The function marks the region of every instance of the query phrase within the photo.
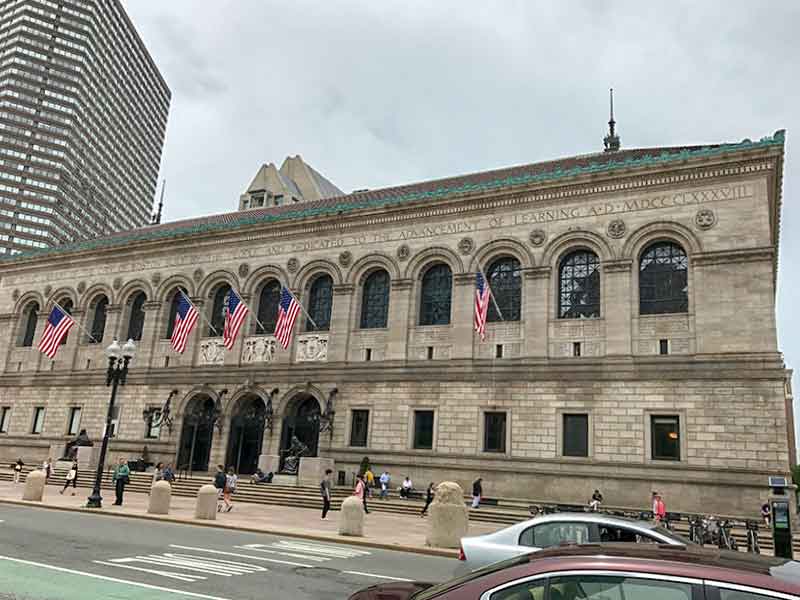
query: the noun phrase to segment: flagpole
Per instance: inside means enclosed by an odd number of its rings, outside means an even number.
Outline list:
[[[215,328],[200,310],[194,305],[190,299],[182,289],[178,287],[178,289],[182,295],[192,307],[194,307],[196,311],[205,321],[213,332],[215,336],[219,336],[219,334]]]
[[[263,332],[266,333],[266,329],[264,325],[260,321],[257,316],[256,313],[252,311],[248,305],[243,299],[242,295],[236,289],[232,287],[231,289],[235,292],[240,299],[242,304],[247,308],[249,313],[252,314],[256,322],[260,327]]]
[[[66,315],[68,315],[78,327],[82,331],[92,340],[96,343],[100,343],[96,338],[79,324],[77,320],[72,317],[68,311],[67,311],[56,302],[53,302],[54,306],[58,308]]]
[[[316,330],[319,328],[313,319],[308,313],[302,304],[297,298],[295,294],[287,287],[289,286],[284,286],[286,290],[290,293],[297,303],[303,313],[306,317],[311,323]]]
[[[486,283],[489,294],[490,297],[501,321],[505,320],[493,294],[489,281],[484,273],[478,264],[479,271],[483,278]]]

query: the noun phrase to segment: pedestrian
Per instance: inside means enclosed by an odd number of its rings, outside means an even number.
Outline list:
[[[482,496],[482,478],[478,477],[473,483],[472,490],[472,503],[471,508],[475,509],[479,508]]]
[[[603,497],[599,490],[595,489],[592,495],[591,499],[589,503],[589,507],[591,512],[598,512],[599,508],[603,501]]]
[[[381,475],[379,479],[380,484],[381,488],[380,494],[380,498],[385,500],[388,496],[391,478],[388,472],[384,471]]]
[[[413,489],[413,483],[410,478],[406,476],[401,486],[400,492],[401,498],[408,500]]]
[[[331,506],[331,481],[332,469],[326,469],[323,478],[320,483],[320,491],[323,503],[321,519],[326,519],[326,518]]]
[[[227,478],[224,469],[223,465],[217,465],[217,471],[214,478],[214,485],[217,490],[218,498],[218,512],[220,512],[222,508],[222,504],[224,491],[226,486]]]
[[[426,516],[429,507],[433,500],[435,492],[434,491],[434,484],[435,483],[431,482],[428,487],[426,493],[425,504],[423,509],[420,515],[422,517]]]
[[[73,487],[72,495],[74,496],[76,493],[76,488],[78,472],[78,467],[77,460],[73,460],[70,469],[67,474],[65,478],[64,488],[58,493],[63,494],[66,490],[71,483]]]
[[[112,480],[115,486],[116,500],[113,505],[122,506],[125,485],[129,484],[130,478],[130,470],[124,458],[119,458],[118,463],[113,473]]]
[[[19,483],[24,463],[20,457],[17,461],[13,467],[14,472],[13,479],[14,483],[17,484]]]
[[[654,491],[652,495],[653,501],[652,511],[653,513],[654,519],[657,523],[661,523],[665,519],[666,515],[666,511],[665,504],[662,497],[659,493]]]
[[[152,482],[153,484],[163,479],[163,472],[164,466],[162,462],[158,462],[154,470]]]
[[[364,474],[365,483],[367,488],[368,495],[371,497],[372,495],[372,489],[375,484],[375,478],[373,472],[368,467]]]
[[[167,464],[164,468],[162,474],[162,479],[170,483],[171,484],[175,479],[174,471],[171,464]]]
[[[46,483],[48,482],[50,477],[52,473],[52,458],[48,457],[44,462],[41,469],[45,472]]]
[[[367,505],[367,487],[363,475],[358,475],[355,489],[353,495],[362,499],[363,506],[365,514],[370,514]]]
[[[251,483],[257,484],[260,483],[271,483],[274,476],[272,472],[266,474],[259,468],[257,468],[256,473],[251,476]]]
[[[237,486],[238,478],[233,467],[232,466],[228,468],[223,495],[223,501],[226,506],[226,512],[230,512],[233,507],[232,498]]]
[[[765,502],[761,507],[760,513],[763,520],[765,524],[768,528],[771,527],[771,508],[769,503]]]

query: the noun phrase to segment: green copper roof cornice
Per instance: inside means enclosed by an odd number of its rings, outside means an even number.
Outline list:
[[[195,234],[229,230],[244,226],[262,224],[304,218],[339,214],[365,208],[378,208],[389,205],[428,199],[439,199],[464,193],[489,191],[514,186],[554,181],[587,174],[608,173],[624,169],[654,166],[696,158],[713,157],[733,152],[784,146],[785,140],[785,130],[779,130],[772,136],[764,137],[755,142],[748,139],[739,142],[671,152],[665,151],[659,154],[610,161],[563,169],[557,166],[554,170],[528,175],[511,176],[483,182],[466,184],[379,198],[369,197],[368,192],[362,200],[352,194],[336,204],[283,212],[278,214],[250,215],[244,213],[226,222],[201,223],[160,230],[141,229],[111,238],[92,239],[61,246],[30,251],[13,256],[0,259],[5,262],[25,258],[33,258],[66,252],[98,249],[143,241],[152,241]]]

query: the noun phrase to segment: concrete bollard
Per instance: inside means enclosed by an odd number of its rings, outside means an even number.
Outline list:
[[[170,503],[171,499],[171,485],[166,481],[156,481],[151,487],[147,512],[150,514],[169,514]]]
[[[350,496],[343,501],[341,507],[339,515],[338,530],[339,535],[352,536],[363,536],[364,522],[363,500],[355,496]]]
[[[468,533],[468,510],[464,503],[463,490],[456,482],[442,482],[437,486],[433,502],[429,509],[430,514],[429,521],[429,529],[426,540],[427,545],[444,548],[458,548],[460,544],[460,539]]]
[[[216,488],[210,484],[206,484],[201,487],[198,492],[195,513],[195,519],[211,520],[215,520],[217,512],[218,493]]]
[[[23,500],[28,501],[42,501],[46,480],[44,471],[36,470],[28,473],[25,481],[23,495]]]

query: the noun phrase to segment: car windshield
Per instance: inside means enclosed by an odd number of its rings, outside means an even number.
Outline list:
[[[448,591],[459,587],[469,582],[502,570],[508,568],[529,562],[530,555],[521,555],[502,561],[487,566],[459,577],[423,590],[412,596],[412,600],[428,600]]]
[[[693,545],[694,543],[686,538],[670,530],[660,526],[654,525],[650,529],[655,532],[680,542],[685,545]]]

